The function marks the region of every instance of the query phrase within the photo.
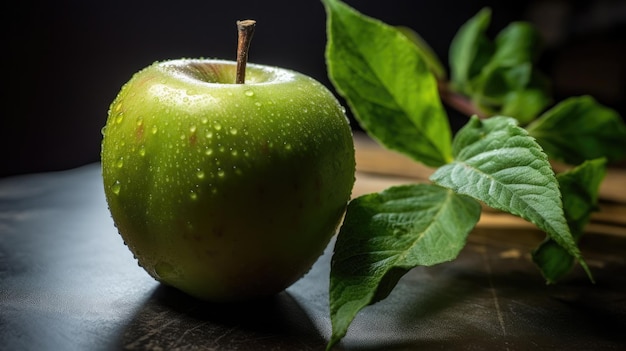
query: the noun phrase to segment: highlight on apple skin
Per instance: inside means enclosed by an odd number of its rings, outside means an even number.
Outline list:
[[[280,292],[304,275],[323,252],[341,222],[355,179],[355,160],[352,133],[344,109],[330,91],[314,79],[290,70],[251,64],[247,64],[245,84],[235,84],[236,62],[205,59],[182,59],[154,63],[134,75],[123,87],[111,105],[103,134],[101,158],[104,189],[111,215],[121,236],[142,267],[154,278],[198,298],[213,301],[230,301],[260,298]]]

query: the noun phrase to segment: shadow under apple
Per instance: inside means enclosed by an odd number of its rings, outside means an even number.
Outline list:
[[[219,304],[200,301],[166,285],[159,285],[136,313],[120,336],[117,345],[126,350],[170,350],[174,349],[189,350],[209,349],[214,350],[303,350],[324,348],[325,341],[319,334],[304,310],[299,305],[286,291],[271,298],[250,302]]]

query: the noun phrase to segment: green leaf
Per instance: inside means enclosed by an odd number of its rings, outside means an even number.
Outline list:
[[[483,95],[495,98],[505,97],[511,90],[521,90],[525,88],[530,81],[532,73],[532,66],[529,62],[511,67],[501,66],[494,65],[485,69],[481,75],[480,86]]]
[[[488,8],[484,8],[459,28],[451,43],[449,51],[449,59],[451,79],[454,89],[469,96],[472,92],[469,83],[474,77],[478,75],[490,59],[493,53],[493,44],[486,35],[486,31],[490,23],[491,17],[491,10]]]
[[[536,118],[552,101],[550,97],[543,88],[527,88],[527,89],[516,91],[511,91],[504,97],[500,111],[501,115],[514,116],[520,124],[527,124]]]
[[[501,114],[514,117],[521,123],[527,123],[534,119],[537,115],[551,103],[547,82],[546,78],[535,69],[534,64],[540,52],[540,46],[539,34],[531,24],[523,22],[515,22],[510,24],[499,33],[495,40],[495,50],[493,55],[472,83],[472,100],[483,110],[491,114]]]
[[[396,28],[361,14],[338,0],[323,0],[327,13],[327,25],[328,37],[326,56],[329,77],[339,93],[345,98],[355,116],[363,128],[375,139],[388,148],[402,153],[433,168],[451,161],[451,132],[447,116],[439,98],[437,81],[416,45],[404,34]]]
[[[552,100],[548,92],[548,85],[546,80],[540,73],[533,71],[530,64],[524,64],[513,67],[497,67],[490,70],[486,69],[476,81],[472,98],[472,102],[489,115],[502,115],[513,116],[522,124],[527,124],[533,120],[547,107],[551,104]]]
[[[359,197],[350,202],[345,219],[337,239],[332,260],[330,283],[330,307],[332,326],[332,335],[328,346],[328,350],[345,335],[350,324],[358,312],[363,308],[386,297],[404,274],[413,267],[433,265],[454,259],[465,244],[466,237],[478,221],[481,209],[478,202],[468,197],[458,195],[451,191],[431,184],[419,184],[393,187],[379,193],[370,194]]]
[[[496,49],[491,59],[489,64],[495,64],[501,66],[513,67],[521,64],[530,63],[535,63],[541,51],[541,42],[539,33],[530,23],[524,22],[512,22],[499,33],[495,39]]]
[[[566,172],[557,175],[563,197],[564,212],[569,228],[574,238],[577,242],[583,234],[593,212],[597,210],[598,196],[600,185],[606,174],[606,159],[596,159],[587,161],[581,165]],[[574,259],[570,254],[548,237],[533,253],[533,260],[539,267],[543,275],[549,283],[553,283],[564,276],[573,266]]]
[[[395,27],[415,44],[423,60],[424,60],[431,71],[436,77],[437,79],[442,80],[446,79],[447,74],[445,68],[433,50],[423,38],[416,32],[412,29],[408,27],[404,26]]]
[[[559,245],[580,262],[591,278],[591,275],[570,232],[564,215],[558,183],[546,155],[532,137],[522,128],[518,126],[515,119],[508,117],[493,117],[482,121],[474,116],[457,134],[453,143],[453,150],[455,161],[438,169],[430,178],[433,182],[481,201],[491,207],[507,212],[525,219],[544,231]]]
[[[527,127],[528,132],[533,136],[551,158],[571,164],[579,164],[587,160],[605,157],[610,162],[621,160],[626,156],[626,126],[622,119],[616,111],[600,104],[593,98],[589,96],[573,97],[563,101],[544,113],[536,120]]]
[[[450,50],[450,65],[453,89],[469,97],[477,108],[488,115],[504,114],[515,117],[520,123],[526,124],[532,120],[551,103],[547,79],[535,69],[534,64],[540,52],[541,45],[538,33],[531,24],[524,22],[513,22],[501,31],[492,43],[485,33],[490,21],[490,10],[484,9],[462,26],[452,42]]]

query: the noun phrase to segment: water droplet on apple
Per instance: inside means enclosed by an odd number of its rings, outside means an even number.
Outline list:
[[[236,135],[238,132],[239,131],[235,128],[231,128],[230,130],[230,134],[232,135]]]
[[[117,115],[115,121],[118,124],[120,124],[123,120],[124,117],[122,113],[121,113]]]
[[[101,128],[101,135],[104,136],[105,136],[106,130],[106,126],[105,126]]]
[[[292,148],[291,144],[287,143],[284,144],[285,150],[291,150]]]
[[[200,169],[197,169],[196,175],[198,179],[204,179],[205,177],[205,172]]]
[[[190,199],[193,200],[197,200],[198,196],[197,193],[192,190],[191,192],[190,190]]]
[[[157,276],[161,279],[168,279],[172,278],[176,276],[176,273],[174,267],[170,264],[166,262],[160,261],[155,265],[154,269]]]
[[[222,125],[218,122],[214,122],[214,129],[218,131],[222,129]]]
[[[111,190],[115,195],[119,195],[121,188],[121,184],[119,180],[116,180],[112,186],[111,185]]]
[[[261,102],[255,102],[255,104],[257,107],[261,107],[262,106]]]
[[[218,177],[220,178],[224,178],[225,174],[225,173],[222,169],[218,169],[217,174]]]
[[[139,150],[140,157],[141,156],[145,156],[146,153],[145,146],[142,145]]]
[[[156,134],[158,132],[158,128],[155,124],[155,126],[153,126],[151,130],[152,134]]]
[[[208,156],[213,154],[213,149],[211,148],[207,148],[205,152],[206,155]]]
[[[205,133],[206,138],[211,139],[213,136],[213,132],[211,131],[207,131],[206,135]]]
[[[208,118],[204,116],[201,118],[201,122],[202,124],[206,124],[208,122]]]
[[[197,127],[194,125],[193,124],[190,128],[190,132],[192,133],[196,132]]]
[[[231,149],[231,154],[232,156],[236,156],[238,155],[238,151],[235,149]]]
[[[304,107],[306,108],[303,108],[303,112],[306,113],[308,113],[308,108]]]
[[[250,90],[247,90],[243,93],[247,96],[250,97],[254,96],[254,92]]]
[[[124,164],[124,159],[125,158],[121,157],[117,160],[116,164],[117,168],[122,168]]]

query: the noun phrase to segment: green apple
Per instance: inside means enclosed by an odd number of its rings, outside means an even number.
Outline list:
[[[352,134],[344,109],[329,90],[314,79],[290,70],[251,64],[246,67],[246,84],[235,84],[236,62],[202,59],[182,59],[154,63],[134,75],[123,87],[111,105],[103,134],[101,158],[105,194],[112,217],[121,236],[140,264],[152,277],[198,298],[214,301],[251,299],[271,295],[283,290],[305,274],[325,249],[341,221],[355,180],[355,160]]]

